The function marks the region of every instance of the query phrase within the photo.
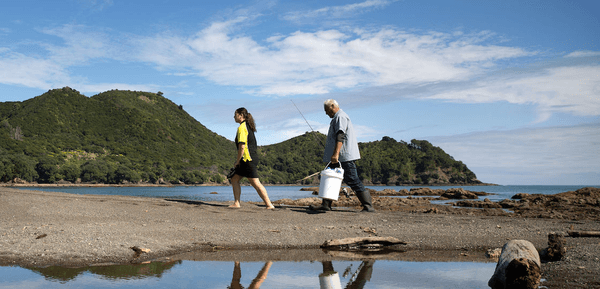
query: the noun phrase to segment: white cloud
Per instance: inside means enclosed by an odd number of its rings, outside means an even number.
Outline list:
[[[95,11],[101,11],[108,7],[112,6],[113,4],[113,0],[78,0],[78,1],[84,8],[89,9]]]
[[[72,25],[68,24],[60,27],[43,29],[42,32],[48,35],[56,36],[64,41],[64,45],[48,44],[41,45],[49,52],[48,58],[56,63],[66,67],[74,65],[85,65],[90,59],[109,58],[113,58],[119,55],[116,44],[111,42],[110,36],[102,31],[98,31],[82,25]]]
[[[282,18],[288,21],[297,21],[309,19],[322,18],[336,18],[347,17],[355,14],[364,12],[374,8],[381,8],[386,6],[396,1],[374,0],[369,0],[359,3],[351,4],[340,6],[332,6],[318,9],[314,10],[304,11],[296,11],[285,14]]]
[[[531,55],[532,53],[519,48],[482,44],[484,40],[490,37],[489,33],[473,35],[434,33],[416,34],[390,29],[375,31],[358,30],[350,34],[335,30],[324,30],[313,32],[298,31],[287,35],[277,35],[266,39],[266,46],[245,35],[232,35],[233,28],[248,19],[241,17],[230,21],[215,23],[191,37],[164,35],[136,39],[134,50],[139,54],[132,55],[142,61],[155,64],[161,69],[191,71],[218,84],[245,87],[247,92],[262,95],[322,94],[341,89],[407,83],[417,83],[464,80],[492,67],[495,61]]]
[[[284,36],[280,34],[256,40],[247,35],[233,32],[256,17],[245,15],[226,21],[213,23],[194,35],[182,36],[167,32],[152,36],[125,35],[78,25],[67,25],[41,31],[47,34],[59,37],[64,44],[42,44],[48,53],[44,56],[22,54],[0,46],[0,83],[15,84],[44,89],[69,85],[83,91],[105,87],[124,87],[151,88],[155,85],[128,85],[121,83],[92,83],[85,77],[70,74],[71,67],[91,65],[98,61],[141,62],[153,65],[167,75],[197,76],[225,86],[234,86],[249,94],[278,96],[324,94],[338,91],[397,86],[415,90],[431,85],[450,84],[436,91],[422,94],[417,97],[476,103],[487,103],[501,101],[520,104],[536,104],[539,108],[538,122],[546,120],[553,112],[560,111],[580,115],[597,115],[600,110],[599,89],[600,65],[554,67],[523,74],[510,73],[502,77],[482,77],[485,72],[492,71],[497,62],[536,54],[517,47],[486,44],[495,34],[486,31],[470,34],[460,33],[414,33],[388,28],[372,31],[357,29],[352,33],[333,29],[311,32],[297,31]],[[367,1],[355,5],[328,9],[345,11],[390,4],[386,1]],[[573,52],[568,57],[597,55],[594,51]]]
[[[600,123],[588,124],[564,127],[531,128],[507,131],[492,131],[445,137],[434,137],[428,138],[433,145],[438,146],[456,159],[464,162],[476,173],[479,179],[485,182],[502,183],[507,180],[497,176],[510,175],[509,179],[517,184],[558,184],[565,181],[565,176],[580,175],[597,175],[600,170]],[[597,180],[589,179],[586,184],[597,184]],[[545,183],[539,182],[545,179]],[[478,170],[485,173],[480,174]]]
[[[86,26],[69,24],[60,27],[41,29],[42,33],[58,37],[63,43],[59,44],[47,42],[43,43],[35,42],[28,45],[37,44],[44,49],[43,53],[24,54],[5,47],[0,47],[0,83],[11,85],[20,85],[44,90],[69,86],[83,92],[100,92],[115,89],[140,90],[151,90],[157,86],[144,84],[110,83],[90,83],[86,76],[74,75],[70,72],[71,68],[92,65],[95,60],[115,60],[122,61],[130,58],[130,54],[135,52],[129,51],[118,42],[116,38],[111,38],[107,32],[95,30]]]
[[[425,97],[431,99],[442,99],[450,101],[470,103],[488,103],[504,101],[516,104],[534,104],[538,106],[539,114],[537,122],[542,122],[548,119],[553,112],[563,112],[576,115],[589,116],[600,115],[600,65],[590,65],[588,66],[556,67],[546,69],[517,77],[513,75],[497,78],[489,78],[475,82],[466,88],[451,89]]]
[[[15,85],[19,85],[44,89],[51,87],[56,83],[60,83],[69,79],[68,72],[65,71],[64,67],[50,60],[37,57],[32,57],[6,50],[2,52],[0,50],[0,82],[4,84]]]
[[[596,57],[600,56],[600,51],[575,51],[565,56],[566,58],[575,57]]]

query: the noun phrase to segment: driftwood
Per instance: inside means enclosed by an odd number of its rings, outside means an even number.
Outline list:
[[[327,240],[320,248],[378,248],[389,246],[398,245],[406,245],[407,243],[398,239],[391,237],[356,237],[352,238],[339,239]]]
[[[548,236],[548,248],[542,251],[540,256],[543,261],[546,262],[560,261],[566,252],[565,241],[563,234],[551,233]]]
[[[504,245],[495,270],[494,274],[487,284],[493,289],[497,289],[538,288],[541,276],[541,271],[540,258],[538,252],[531,242],[524,240],[511,240]]]
[[[568,235],[571,237],[600,237],[600,231],[568,231]]]
[[[400,251],[386,250],[376,251],[364,250],[350,251],[330,250],[324,249],[325,253],[335,258],[350,259],[367,259],[374,260],[381,259],[383,260],[398,259],[405,256],[405,251]]]

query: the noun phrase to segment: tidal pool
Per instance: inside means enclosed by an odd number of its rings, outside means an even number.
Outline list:
[[[271,261],[249,262],[221,261],[198,261],[179,260],[167,262],[153,262],[145,264],[104,266],[96,266],[80,268],[49,267],[43,268],[0,267],[0,288],[190,288],[368,288],[488,288],[487,282],[494,272],[496,263],[466,262],[416,262],[388,260],[328,261]]]

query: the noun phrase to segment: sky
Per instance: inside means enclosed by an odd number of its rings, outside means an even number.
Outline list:
[[[361,142],[377,141],[386,136],[399,141],[426,140],[467,165],[482,182],[506,185],[600,185],[600,1],[533,0],[529,1],[420,0],[294,1],[59,0],[38,1],[22,0],[0,2],[0,101],[24,101],[56,88],[68,86],[89,97],[113,89],[161,92],[209,129],[233,141],[237,125],[232,117],[236,108],[246,107],[256,120],[258,145],[278,143],[312,130],[327,133],[330,119],[323,111],[323,101],[335,98],[344,111],[349,114]]]

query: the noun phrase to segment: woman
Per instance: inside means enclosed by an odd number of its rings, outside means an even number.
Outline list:
[[[238,128],[235,140],[237,148],[237,157],[234,165],[235,173],[231,180],[235,202],[229,207],[234,208],[240,208],[240,203],[241,191],[240,180],[245,176],[264,202],[267,209],[275,209],[270,201],[266,190],[259,180],[256,165],[258,161],[257,146],[254,134],[256,128],[253,117],[244,107],[237,109],[234,114],[235,121],[241,125]]]

